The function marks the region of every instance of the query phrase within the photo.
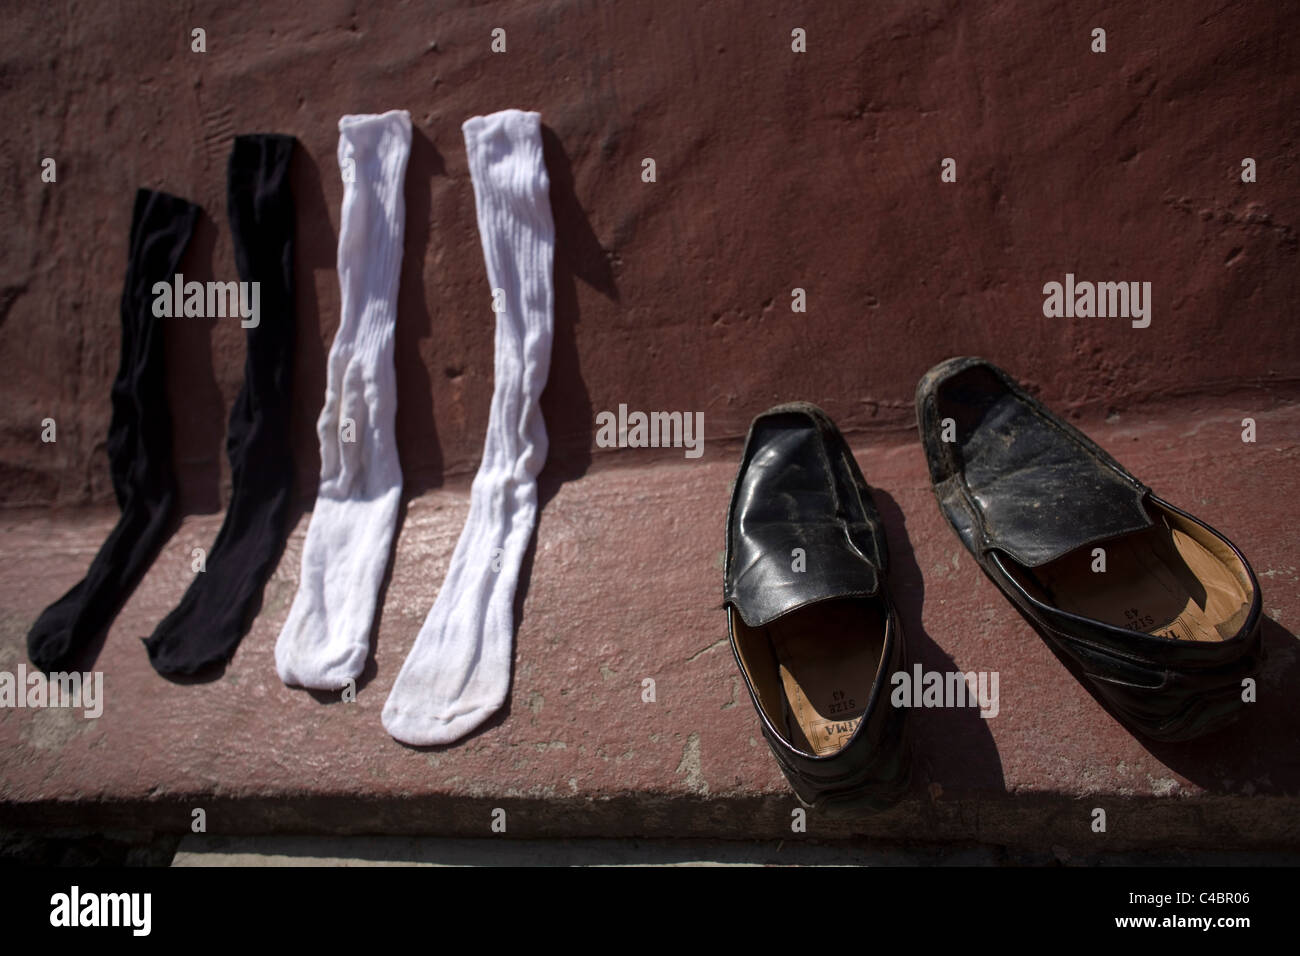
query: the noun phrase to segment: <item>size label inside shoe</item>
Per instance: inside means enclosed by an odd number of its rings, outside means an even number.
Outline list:
[[[793,707],[795,716],[811,748],[815,753],[822,754],[837,751],[847,744],[861,720],[861,711],[855,696],[843,690],[835,689],[821,697],[818,704],[814,704],[804,692],[804,688],[793,682],[786,671],[782,674],[786,679],[787,693]]]
[[[810,742],[817,753],[839,750],[848,742],[860,722],[860,718],[844,721],[837,721],[818,718],[810,720],[804,719],[804,725],[811,728],[814,738]]]
[[[847,744],[858,727],[871,696],[873,682],[881,664],[884,639],[884,621],[856,601],[830,601],[777,621],[766,630],[784,694],[783,706],[789,739],[796,746],[822,756],[837,752]]]
[[[1187,533],[1164,523],[1106,543],[1104,548],[1080,549],[1038,569],[1036,577],[1054,602],[1064,610],[1136,632],[1186,642],[1219,641],[1231,636],[1240,625],[1248,610],[1249,594],[1231,568]]]

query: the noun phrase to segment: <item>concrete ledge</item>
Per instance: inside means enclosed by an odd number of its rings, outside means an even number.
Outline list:
[[[203,808],[210,835],[269,833],[491,835],[492,810],[505,809],[508,836],[791,839],[791,812],[796,805],[766,748],[725,639],[720,570],[726,502],[739,447],[718,442],[701,459],[600,468],[558,485],[549,477],[521,613],[510,704],[480,732],[452,748],[412,749],[389,739],[378,719],[386,694],[436,594],[469,504],[465,485],[427,491],[407,503],[370,663],[355,702],[284,688],[273,670],[273,645],[296,587],[306,516],[300,517],[250,633],[220,680],[183,686],[155,675],[138,640],[173,606],[188,584],[191,547],[210,545],[222,515],[188,517],[116,620],[94,666],[105,673],[105,712],[93,721],[69,710],[0,709],[0,825],[189,832],[193,809]],[[1300,462],[1300,405],[1287,396],[1254,393],[1163,407],[1150,416],[1080,421],[1083,428],[1160,493],[1220,528],[1246,551],[1263,583],[1268,661],[1256,703],[1235,727],[1192,744],[1148,746],[1127,732],[1071,677],[970,560],[938,513],[915,440],[851,442],[888,524],[896,593],[913,656],[928,670],[999,671],[1002,709],[991,721],[970,710],[917,710],[918,769],[913,792],[901,806],[877,816],[809,818],[807,838],[859,837],[1099,852],[1146,848],[1282,849],[1300,847],[1300,712],[1293,706],[1300,667],[1293,628],[1300,617],[1300,563],[1295,554],[1294,493]],[[114,514],[11,511],[0,518],[0,671],[25,663],[25,632],[42,609],[78,579],[115,520]],[[1241,419],[1257,420],[1258,443],[1241,442]],[[1107,833],[1090,830],[1095,807],[1107,810]],[[641,702],[644,678],[656,681],[656,702]]]

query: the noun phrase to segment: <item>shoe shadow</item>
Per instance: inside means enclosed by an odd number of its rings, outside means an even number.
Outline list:
[[[1012,607],[1035,632],[1062,665],[1090,696],[1159,762],[1210,793],[1242,795],[1295,795],[1300,792],[1300,759],[1296,755],[1295,741],[1300,738],[1300,713],[1292,705],[1294,692],[1300,685],[1300,639],[1267,616],[1261,621],[1262,664],[1256,680],[1256,702],[1247,705],[1237,719],[1190,741],[1153,741],[1132,725],[1098,691],[1080,667],[1043,636],[1037,623],[1013,603]]]
[[[1194,740],[1174,743],[1163,743],[1137,738],[1150,753],[1166,766],[1211,793],[1251,796],[1295,796],[1300,793],[1300,761],[1295,744],[1300,738],[1300,710],[1294,706],[1296,692],[1300,689],[1300,638],[1266,615],[1260,625],[1264,659],[1256,679],[1256,701],[1245,705],[1242,715],[1234,722]]]
[[[1006,791],[1002,766],[987,719],[981,717],[978,707],[917,707],[909,717],[913,742],[912,792],[923,792],[935,801],[948,790],[960,793]],[[959,672],[958,664],[926,632],[923,621],[925,586],[906,528],[905,516],[893,498],[887,493],[873,486],[870,492],[882,519],[888,544],[890,592],[900,618],[907,645],[909,668],[920,664],[924,672]]]

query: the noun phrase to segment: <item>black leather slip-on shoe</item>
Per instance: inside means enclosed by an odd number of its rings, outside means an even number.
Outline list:
[[[765,739],[802,804],[816,808],[833,805],[878,809],[894,804],[909,785],[910,749],[905,732],[905,709],[892,707],[888,688],[890,675],[907,667],[903,635],[885,584],[888,562],[883,528],[866,484],[841,434],[824,412],[810,404],[798,403],[773,408],[753,420],[729,508],[724,586],[730,643],[760,719]]]
[[[955,358],[926,372],[916,391],[918,425],[939,506],[980,566],[1099,700],[1128,726],[1155,740],[1186,740],[1222,726],[1238,716],[1243,703],[1243,679],[1256,675],[1264,657],[1260,636],[1261,600],[1257,579],[1243,554],[1217,530],[1157,496],[1084,435],[1046,409],[998,367],[978,358]]]

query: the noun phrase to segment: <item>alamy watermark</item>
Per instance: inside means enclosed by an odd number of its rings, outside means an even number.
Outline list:
[[[47,675],[39,670],[28,673],[25,664],[20,664],[16,673],[0,670],[0,707],[17,708],[84,708],[84,718],[98,719],[103,714],[103,672],[51,672]]]
[[[223,282],[211,281],[204,283],[196,281],[185,282],[183,275],[178,273],[171,283],[164,280],[155,283],[152,290],[154,296],[153,315],[160,318],[177,318],[182,317],[213,318],[240,317],[242,328],[256,328],[260,322],[260,282]]]
[[[891,675],[892,692],[891,701],[894,707],[953,708],[978,707],[982,718],[989,719],[997,716],[1000,710],[999,695],[999,672],[923,671],[922,664],[916,663],[911,671],[898,671]]]
[[[633,411],[629,413],[626,404],[619,404],[617,413],[602,410],[594,417],[597,426],[596,445],[602,448],[672,447],[685,449],[685,458],[700,458],[703,452],[704,412],[699,412]]]
[[[1044,316],[1050,318],[1097,318],[1116,317],[1132,319],[1131,325],[1135,328],[1150,327],[1152,304],[1151,282],[1108,282],[1076,281],[1073,273],[1067,273],[1064,283],[1050,281],[1043,286],[1044,303],[1042,309]]]
[[[49,920],[51,926],[58,928],[130,928],[134,937],[148,936],[151,931],[152,894],[148,892],[83,892],[78,885],[72,885],[67,893],[54,893],[50,899],[51,910]]]

